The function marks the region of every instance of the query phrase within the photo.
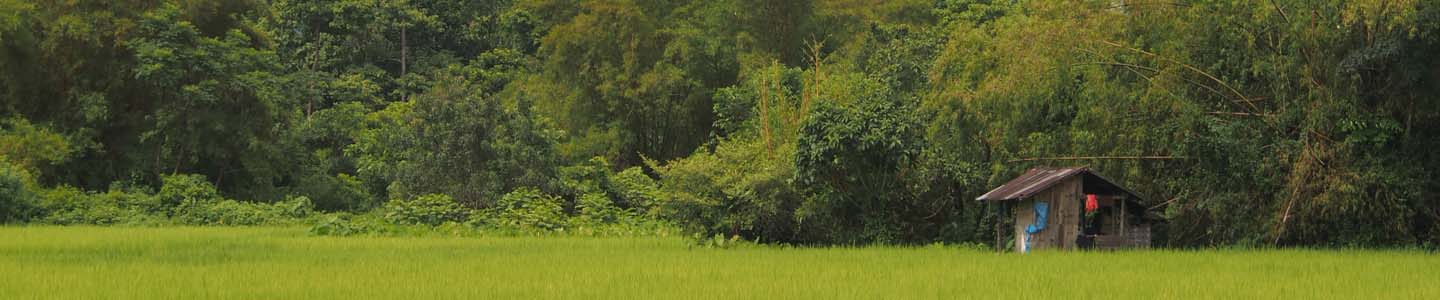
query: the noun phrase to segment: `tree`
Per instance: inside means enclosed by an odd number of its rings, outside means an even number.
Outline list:
[[[2,110],[8,116],[19,116],[54,130],[70,144],[75,156],[37,176],[41,182],[65,182],[88,188],[101,188],[121,179],[157,183],[159,173],[194,172],[209,174],[229,191],[245,194],[262,193],[269,188],[274,166],[260,156],[273,156],[264,146],[274,141],[273,129],[286,122],[273,113],[279,98],[273,89],[275,58],[242,19],[253,15],[254,3],[220,4],[205,2],[154,5],[122,2],[100,5],[87,1],[39,1],[24,12],[12,40],[8,37],[0,93],[5,99]]]
[[[264,196],[278,174],[272,160],[276,149],[270,146],[279,138],[279,125],[288,123],[280,109],[284,104],[276,89],[278,64],[273,52],[257,48],[252,38],[239,30],[227,30],[223,36],[205,36],[192,24],[180,18],[180,7],[169,5],[146,13],[139,24],[137,37],[126,44],[135,50],[137,85],[149,91],[147,101],[134,108],[146,111],[143,125],[139,127],[138,146],[131,154],[153,174],[173,173],[201,173],[213,177],[217,186],[227,187],[229,191]]]
[[[563,89],[550,97],[541,107],[560,117],[557,122],[561,128],[578,135],[616,133],[604,153],[583,153],[572,155],[578,158],[607,154],[620,167],[638,165],[641,156],[665,159],[685,155],[707,137],[712,116],[710,94],[714,88],[731,84],[737,67],[732,47],[703,24],[693,24],[680,18],[722,4],[704,2],[682,3],[643,1],[598,1],[582,4],[582,11],[567,22],[554,26],[544,39],[540,49],[548,85]]]
[[[554,137],[535,116],[525,95],[515,95],[514,102],[506,102],[491,89],[484,74],[503,75],[486,72],[506,67],[504,63],[487,66],[455,67],[435,76],[441,80],[424,93],[415,96],[410,101],[393,103],[367,117],[367,127],[360,132],[358,140],[346,150],[348,155],[357,157],[358,175],[370,185],[377,195],[390,195],[392,199],[435,193],[450,195],[464,205],[477,208],[490,206],[504,193],[521,186],[546,187],[553,178],[553,149]]]

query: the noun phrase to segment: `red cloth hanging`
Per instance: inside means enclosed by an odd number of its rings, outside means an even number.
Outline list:
[[[1087,194],[1085,205],[1085,209],[1087,213],[1096,211],[1099,207],[1097,195],[1093,194]]]

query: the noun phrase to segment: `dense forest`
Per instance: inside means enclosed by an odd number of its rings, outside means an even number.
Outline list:
[[[1226,0],[1125,1],[837,0],[0,0],[0,222],[46,224],[242,224],[285,215],[331,214],[330,223],[373,214],[391,222],[573,230],[576,223],[672,223],[691,235],[788,244],[862,244],[983,243],[1005,240],[994,228],[1010,217],[974,198],[1031,167],[1086,165],[1137,191],[1150,210],[1165,217],[1157,246],[1434,247],[1440,239],[1440,138],[1440,2],[1426,0],[1290,1]]]

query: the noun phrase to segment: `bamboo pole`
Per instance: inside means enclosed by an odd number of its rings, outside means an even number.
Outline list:
[[[1262,117],[1269,117],[1274,116],[1274,114],[1260,113],[1233,112],[1214,111],[1212,112],[1208,112],[1205,114],[1216,115],[1243,116]]]
[[[1015,159],[1007,161],[1007,163],[1049,160],[1170,160],[1189,159],[1188,157],[1172,156],[1079,156],[1077,157],[1047,157],[1027,158]]]

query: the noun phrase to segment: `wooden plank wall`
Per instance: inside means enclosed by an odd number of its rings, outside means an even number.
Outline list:
[[[1046,190],[1036,194],[1030,198],[1018,202],[1019,205],[1014,208],[1015,218],[1015,233],[1016,239],[1014,249],[1019,250],[1022,246],[1026,227],[1034,222],[1034,205],[1036,201],[1048,202],[1050,206],[1046,228],[1032,237],[1030,251],[1054,248],[1065,249],[1075,249],[1075,237],[1080,231],[1079,223],[1083,202],[1079,177],[1072,177],[1058,183]]]
[[[1101,234],[1107,235],[1114,234],[1119,234],[1122,227],[1122,219],[1126,216],[1120,212],[1120,207],[1114,207],[1102,216],[1101,225]]]
[[[1075,176],[1059,183],[1053,188],[1054,192],[1054,203],[1061,204],[1057,212],[1061,214],[1060,218],[1064,221],[1057,224],[1061,230],[1058,232],[1056,237],[1059,244],[1062,249],[1071,250],[1078,248],[1076,238],[1081,232],[1081,216],[1083,209],[1084,199],[1081,186],[1081,176]]]
[[[1095,248],[1100,249],[1114,249],[1137,248],[1149,248],[1151,240],[1150,228],[1149,224],[1130,224],[1126,229],[1123,235],[1116,234],[1096,236],[1095,243]]]

